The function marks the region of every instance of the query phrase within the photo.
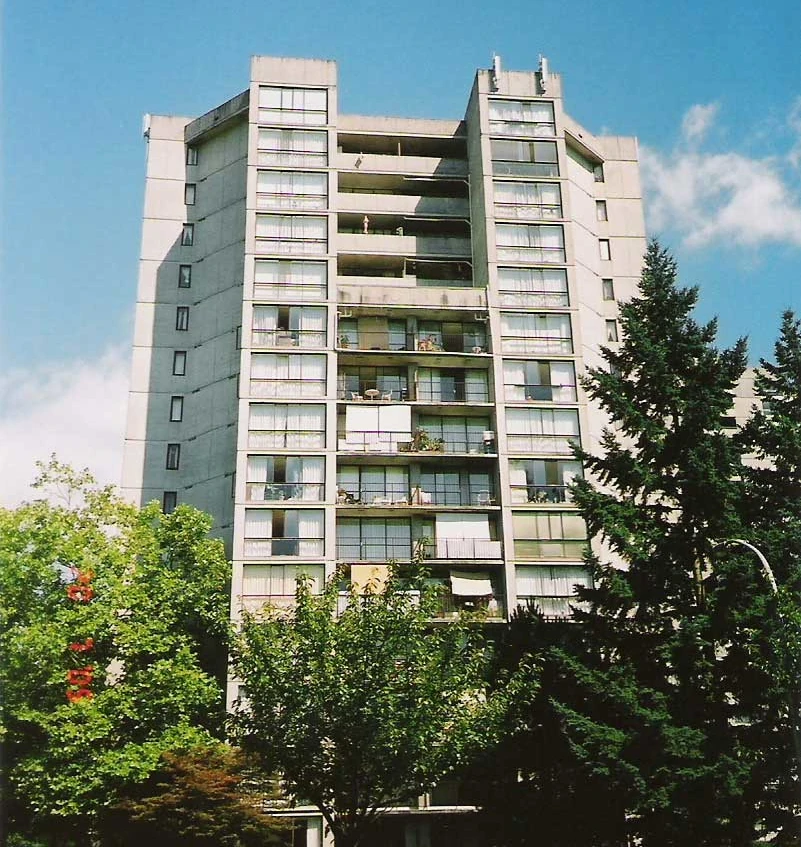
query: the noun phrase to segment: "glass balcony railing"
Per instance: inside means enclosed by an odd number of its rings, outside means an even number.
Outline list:
[[[362,431],[349,430],[338,432],[338,450],[342,452],[429,453],[439,453],[494,454],[496,450],[494,433],[490,430],[462,435],[445,434],[441,436],[428,433],[423,437],[410,431]]]
[[[413,544],[409,539],[397,538],[373,538],[338,539],[337,544],[337,558],[343,561],[376,561],[385,562],[389,560],[410,561],[413,549],[421,545],[419,541]],[[499,560],[503,558],[501,542],[494,540],[467,538],[453,539],[446,538],[422,542],[422,551],[425,559],[460,560]]]
[[[562,403],[574,403],[577,399],[576,386],[570,384],[556,385],[536,383],[504,383],[504,398],[510,402],[525,402],[532,401]]]
[[[297,556],[320,557],[324,555],[324,538],[317,538],[283,537],[279,538],[266,538],[262,539],[246,538],[244,542],[244,554],[246,558],[262,558],[272,556]]]
[[[535,453],[563,455],[573,455],[573,446],[579,444],[579,436],[575,433],[571,434],[507,434],[507,449],[509,453]]]
[[[317,430],[310,431],[300,430],[248,430],[248,448],[259,450],[273,450],[296,449],[302,450],[325,449],[325,432]]]
[[[564,308],[569,306],[569,298],[567,290],[562,291],[544,290],[508,290],[498,292],[501,305],[510,307],[535,308]]]
[[[570,490],[568,485],[530,484],[524,485],[510,485],[512,504],[529,503],[558,504],[570,501]]]
[[[326,381],[322,379],[265,379],[251,378],[250,383],[250,392],[252,397],[268,398],[300,399],[311,398],[324,398],[326,393]]]
[[[411,487],[407,484],[375,486],[368,485],[352,486],[345,484],[340,485],[337,496],[337,502],[341,505],[398,506],[457,506],[474,507],[489,506],[495,504],[494,491],[488,482],[480,486],[417,486]]]
[[[326,344],[326,330],[297,330],[275,329],[253,329],[251,336],[252,346],[261,348],[270,347],[290,347],[310,349],[324,348]]]
[[[488,352],[485,333],[474,330],[456,331],[450,333],[434,332],[406,333],[402,331],[370,331],[364,330],[354,331],[341,329],[337,339],[337,347],[341,350],[376,351],[387,351],[404,352],[408,351],[466,353],[478,354]]]
[[[247,482],[246,487],[247,500],[251,502],[276,501],[323,501],[325,496],[325,486],[323,482],[295,482],[291,483],[261,482]]]

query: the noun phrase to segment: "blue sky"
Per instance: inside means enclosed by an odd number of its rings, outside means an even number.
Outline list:
[[[120,433],[136,285],[145,149],[140,129],[143,112],[198,115],[246,87],[252,53],[330,58],[339,61],[340,109],[345,112],[461,118],[476,67],[487,67],[495,50],[506,68],[533,69],[541,52],[563,77],[567,111],[591,131],[638,135],[641,144],[649,229],[677,255],[683,283],[701,285],[700,319],[719,315],[722,345],[748,334],[754,359],[770,353],[783,307],[801,308],[801,5],[795,0],[655,3],[577,0],[569,4],[514,2],[323,2],[213,2],[8,0],[3,25],[3,246],[0,405],[0,444],[12,444],[15,464],[52,450],[87,465],[100,443],[107,445],[112,466]],[[62,427],[33,436],[35,420],[52,421],[52,412],[35,405],[44,385],[63,395]],[[18,442],[33,440],[28,452]],[[119,476],[106,467],[99,475]]]

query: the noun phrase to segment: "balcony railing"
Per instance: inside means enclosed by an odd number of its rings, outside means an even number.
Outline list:
[[[473,454],[484,453],[491,454],[495,452],[495,442],[494,435],[485,437],[484,433],[471,434],[461,437],[447,434],[443,437],[430,436],[427,440],[415,439],[411,431],[338,431],[338,450],[344,452],[423,453],[464,453]]]
[[[505,383],[504,388],[504,394],[507,401],[512,402],[525,402],[532,401],[562,403],[573,403],[577,400],[576,386],[568,384],[560,385],[520,383]]]
[[[305,302],[313,302],[325,300],[327,295],[327,287],[323,284],[298,282],[262,283],[257,281],[254,285],[254,296],[256,300],[260,300],[284,302],[296,301]]]
[[[413,548],[418,549],[421,545],[420,541],[413,543],[403,539],[365,539],[355,538],[337,540],[337,559],[344,561],[376,561],[385,562],[392,559],[406,562],[411,559]],[[446,538],[423,543],[421,548],[425,559],[432,560],[498,560],[503,558],[501,541],[471,538],[451,539]]]
[[[568,337],[526,336],[503,336],[501,340],[502,353],[519,354],[572,355],[573,349],[572,338]]]
[[[475,506],[479,507],[493,505],[495,501],[493,488],[488,483],[482,486],[447,486],[411,487],[407,484],[376,486],[367,485],[356,487],[341,486],[337,496],[337,501],[340,505],[401,506]]]
[[[256,236],[256,254],[295,255],[299,256],[306,255],[324,255],[327,251],[327,239],[297,238],[279,238]]]
[[[539,453],[563,455],[573,455],[573,445],[578,443],[580,437],[576,434],[508,434],[507,439],[507,449],[509,453]]]
[[[418,401],[431,402],[438,402],[485,403],[489,402],[489,392],[486,386],[471,385],[461,381],[448,381],[443,383],[431,382],[426,382],[418,384],[416,393]]]
[[[427,542],[422,545],[423,554],[425,559],[436,559],[455,560],[459,559],[474,560],[494,560],[503,558],[502,541],[472,538],[444,538],[436,539],[432,542]]]
[[[253,329],[251,339],[252,347],[291,347],[311,349],[324,348],[326,344],[326,330],[297,330],[275,329]]]
[[[500,305],[521,308],[564,308],[569,306],[569,297],[567,291],[552,291],[538,290],[526,291],[517,290],[513,291],[499,291]]]
[[[502,218],[520,220],[545,220],[560,219],[562,216],[562,209],[561,204],[527,204],[495,203],[494,206],[497,218]]]
[[[512,504],[527,503],[559,504],[571,501],[569,486],[565,485],[529,484],[525,485],[510,485]]]
[[[492,160],[492,174],[502,176],[558,177],[559,175],[558,163],[554,162],[532,162],[497,160]]]
[[[552,122],[517,121],[496,119],[489,121],[490,134],[532,138],[537,137],[553,137],[555,134],[555,124]]]
[[[387,331],[360,331],[341,331],[337,339],[337,346],[339,350],[378,351],[393,351],[448,352],[481,354],[488,352],[485,337],[472,332],[448,334],[444,336],[440,333],[407,333]]]
[[[493,595],[482,597],[465,597],[443,593],[437,598],[434,611],[434,619],[446,619],[455,617],[461,612],[469,612],[480,613],[490,620],[502,620],[505,616],[503,598]],[[338,596],[337,613],[341,615],[347,609],[350,599],[350,594],[343,593]],[[408,592],[416,596],[415,592]]]
[[[294,194],[258,192],[257,196],[257,208],[263,210],[271,210],[275,209],[286,210],[324,210],[327,206],[327,196],[310,194],[306,195]]]
[[[565,539],[514,539],[514,552],[515,558],[523,560],[532,560],[543,559],[547,560],[558,559],[581,560],[587,544],[587,540]]]
[[[497,256],[499,261],[530,262],[544,264],[557,264],[565,262],[565,251],[563,247],[547,247],[504,245],[498,244],[497,249]]]
[[[246,499],[251,502],[274,501],[323,501],[325,496],[325,486],[323,482],[295,482],[291,483],[261,482],[247,482],[246,487]]]
[[[268,605],[274,608],[284,610],[289,610],[295,608],[296,598],[294,594],[291,595],[245,595],[241,596],[240,601],[241,607],[245,610],[251,612],[257,612]]]
[[[326,167],[328,159],[326,152],[306,151],[292,151],[268,150],[260,149],[257,154],[258,166],[288,166],[296,168],[319,168]]]
[[[251,396],[261,398],[303,399],[310,398],[324,398],[326,393],[326,381],[322,379],[263,379],[251,378],[250,383],[250,390]]]
[[[302,450],[323,449],[325,445],[325,431],[284,430],[250,430],[248,434],[248,448],[259,450],[276,450],[293,449]]]
[[[291,556],[320,557],[324,555],[324,538],[317,538],[281,537],[282,538],[244,539],[244,554],[246,558],[262,558],[272,556]]]

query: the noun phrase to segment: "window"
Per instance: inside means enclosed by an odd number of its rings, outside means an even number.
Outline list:
[[[509,402],[527,402],[534,401],[560,403],[576,403],[576,378],[573,363],[560,361],[536,360],[512,360],[506,359],[503,363],[504,385],[505,399]]]
[[[511,495],[511,503],[516,504],[534,503],[555,504],[569,501],[569,487],[573,479],[582,476],[582,467],[580,462],[556,459],[509,460],[509,472]]]
[[[262,86],[259,90],[259,107],[258,118],[260,123],[275,124],[290,124],[313,126],[324,126],[327,122],[327,89],[314,89]]]
[[[611,260],[611,256],[610,241],[607,239],[599,239],[599,254],[602,261],[607,261]]]
[[[499,223],[496,227],[496,239],[498,259],[504,261],[542,263],[559,263],[565,261],[564,236],[562,226],[505,224]]]
[[[617,342],[619,341],[617,321],[613,319],[605,321],[606,331],[606,338],[607,342]]]
[[[493,174],[504,176],[558,177],[559,173],[556,143],[551,141],[526,141],[491,139],[491,156],[493,163]]]
[[[608,301],[614,301],[615,299],[614,286],[613,279],[602,279],[602,292],[603,300]]]
[[[509,268],[499,267],[497,273],[501,305],[534,308],[557,308],[569,306],[567,275],[565,270],[560,268]]]
[[[410,560],[412,551],[411,524],[408,518],[388,519],[349,518],[337,520],[337,558],[346,561],[377,561],[385,564],[389,559]]]
[[[598,221],[607,221],[608,217],[607,204],[605,200],[596,200],[596,216]]]
[[[194,166],[198,164],[198,148],[194,146],[187,145],[186,150],[186,164]]]
[[[184,400],[183,396],[172,396],[170,404],[170,422],[178,422],[182,421],[183,415],[183,406]]]
[[[489,99],[489,125],[491,133],[506,135],[534,137],[539,136],[553,136],[555,132],[555,124],[553,103],[546,101],[533,101],[499,100]]]
[[[573,352],[570,316],[566,314],[503,312],[501,316],[501,348],[503,353],[522,354],[569,355]]]
[[[186,351],[174,351],[173,358],[172,374],[178,376],[185,376],[186,372],[186,359],[187,355]]]
[[[252,354],[251,359],[251,371],[250,390],[253,397],[284,398],[319,398],[326,396],[326,355],[308,354],[289,355],[273,354]]]
[[[593,166],[593,175],[595,183],[601,183],[605,182],[604,168],[603,163],[598,163]]]
[[[519,182],[495,180],[494,185],[494,200],[496,217],[504,218],[540,220],[545,219],[557,219],[562,217],[562,212],[560,186],[555,183]]]
[[[359,466],[341,466],[337,472],[337,499],[339,503],[384,505],[399,504],[407,505],[410,501],[409,470],[403,467]]]
[[[250,455],[247,462],[246,497],[249,502],[270,501],[307,501],[317,502],[325,500],[325,460],[323,456],[280,456]]]
[[[524,607],[529,603],[533,603],[545,617],[564,617],[569,615],[571,606],[582,605],[575,597],[575,586],[592,587],[592,577],[585,567],[569,564],[556,565],[522,566],[516,568],[516,592],[519,604]]]
[[[325,407],[321,405],[260,403],[250,405],[248,432],[248,448],[259,450],[282,450],[286,449],[305,450],[321,449],[326,447],[325,430]]]
[[[251,341],[253,347],[281,347],[322,348],[326,345],[327,309],[322,306],[266,306],[256,305],[253,310],[252,336]]]
[[[260,259],[255,261],[254,290],[254,299],[278,300],[283,302],[295,300],[300,301],[317,301],[327,299],[327,265],[323,262],[311,262],[284,260],[270,260]]]
[[[179,265],[178,288],[191,288],[192,265]]]
[[[438,369],[419,368],[417,372],[417,399],[423,401],[443,402],[484,403],[489,402],[489,394],[487,374],[486,370],[447,368]]]
[[[495,452],[494,431],[492,444],[485,442],[485,433],[490,432],[492,427],[489,417],[458,417],[435,415],[420,415],[418,422],[419,428],[425,430],[431,439],[442,439],[445,452],[471,453]]]
[[[188,223],[183,225],[181,236],[181,246],[192,246],[194,241],[194,225]]]
[[[179,470],[181,445],[177,443],[171,443],[167,445],[166,460],[166,469],[171,470]]]
[[[339,368],[338,377],[338,395],[340,399],[363,399],[367,391],[374,390],[379,392],[379,396],[390,395],[387,399],[404,401],[408,399],[408,367],[376,367],[370,366],[364,367],[344,366]]]
[[[164,491],[162,501],[162,510],[164,514],[171,514],[175,509],[177,505],[177,491]]]
[[[271,170],[269,171],[259,171],[257,177],[257,207],[261,209],[283,209],[316,210],[325,209],[327,205],[328,183],[328,175],[324,172],[296,172]]]
[[[189,306],[178,306],[176,309],[176,321],[175,328],[179,331],[187,331],[189,328]]]
[[[512,517],[515,558],[525,560],[548,559],[581,559],[587,538],[587,532],[585,522],[578,514],[567,512],[528,511],[530,512],[513,512]]]
[[[287,564],[269,565],[248,564],[243,567],[243,577],[242,592],[244,596],[255,597],[286,598],[287,601],[294,601],[298,578],[306,577],[311,579],[311,591],[315,594],[321,593],[325,581],[324,576],[324,565]],[[303,840],[304,847],[307,842]]]
[[[559,454],[570,455],[574,444],[578,442],[579,436],[578,412],[573,409],[529,408],[508,408],[507,413],[507,444],[509,453]]]
[[[287,254],[324,254],[327,249],[328,222],[326,217],[294,215],[258,215],[256,221],[257,248],[262,252],[271,252]]]
[[[260,129],[258,135],[258,164],[262,166],[325,167],[328,161],[328,135],[326,131],[283,129]]]
[[[184,198],[185,205],[194,205],[196,201],[196,184],[192,183],[186,183],[185,186],[185,200]]]
[[[291,556],[318,557],[324,555],[324,512],[319,509],[245,509],[244,542],[244,555],[248,558],[261,558],[269,556]]]

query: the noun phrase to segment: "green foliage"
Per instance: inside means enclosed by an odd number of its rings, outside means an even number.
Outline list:
[[[104,847],[138,847],[143,844],[154,844],[160,847],[263,847],[280,843],[285,824],[263,811],[264,802],[276,796],[274,783],[251,770],[241,752],[224,744],[211,744],[181,752],[163,752],[156,767],[143,782],[127,786],[118,802],[102,816],[100,829]]]
[[[452,772],[493,732],[492,705],[486,701],[482,676],[486,655],[479,623],[462,619],[440,626],[430,625],[437,605],[436,592],[419,573],[409,581],[391,567],[385,585],[371,584],[364,593],[351,592],[345,609],[338,612],[338,576],[328,582],[322,595],[313,595],[307,583],[299,583],[294,609],[244,619],[240,639],[234,650],[234,666],[246,692],[246,701],[236,717],[242,745],[259,753],[268,770],[280,771],[289,793],[320,808],[339,845],[357,844],[387,806],[408,802]]]
[[[155,503],[141,509],[119,500],[109,488],[96,488],[86,474],[77,474],[54,460],[42,470],[37,486],[60,493],[63,506],[38,501],[0,512],[0,589],[3,599],[0,626],[5,654],[0,673],[5,702],[3,725],[7,827],[22,836],[26,833],[65,845],[91,827],[118,787],[147,778],[164,750],[205,743],[223,730],[223,694],[217,676],[224,662],[228,606],[228,567],[220,541],[209,540],[210,518],[186,506],[164,516]],[[66,697],[68,669],[92,667],[91,698],[70,704]],[[88,602],[71,601],[66,593],[76,571],[90,574],[94,597]],[[76,653],[69,645],[92,639],[91,649]]]

